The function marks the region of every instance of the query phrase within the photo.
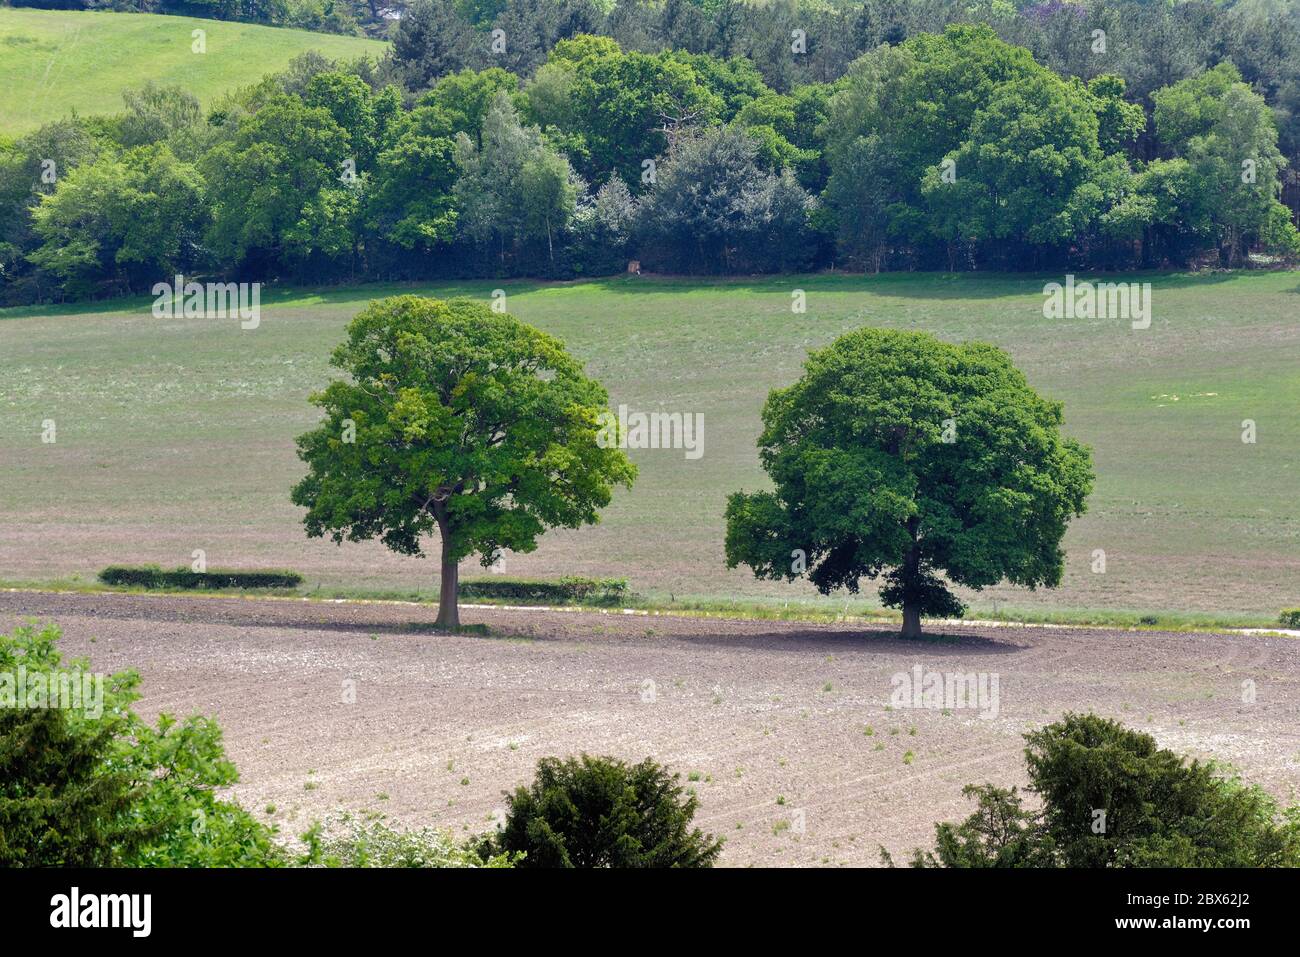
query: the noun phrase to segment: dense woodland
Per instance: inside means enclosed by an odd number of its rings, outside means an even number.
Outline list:
[[[1294,167],[1300,159],[1300,4],[1294,0],[1048,3],[869,0],[865,3],[743,3],[732,0],[596,3],[591,0],[418,0],[406,5],[333,4],[358,30],[388,25],[394,45],[382,62],[331,63],[313,54],[204,108],[185,89],[148,86],[129,92],[117,117],[67,119],[0,145],[0,298],[8,304],[138,293],[173,275],[303,282],[497,276],[577,277],[622,272],[634,258],[648,271],[731,274],[818,269],[1106,269],[1273,264],[1300,256]],[[124,3],[112,7],[308,25],[289,4]]]

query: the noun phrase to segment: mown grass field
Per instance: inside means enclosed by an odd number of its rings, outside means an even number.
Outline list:
[[[764,484],[754,445],[767,390],[793,381],[807,352],[860,325],[924,329],[951,340],[985,339],[1006,347],[1040,392],[1066,402],[1066,430],[1092,446],[1099,478],[1087,515],[1070,527],[1066,579],[1055,592],[997,588],[974,597],[973,610],[1129,609],[1274,618],[1281,607],[1300,605],[1300,272],[1204,276],[1150,275],[1123,277],[1154,283],[1152,327],[1134,331],[1127,320],[1046,320],[1042,314],[1044,277],[906,275],[791,277],[721,281],[626,278],[579,284],[470,283],[429,288],[364,287],[317,292],[265,291],[260,328],[242,331],[237,320],[155,320],[148,298],[73,309],[0,311],[0,580],[36,581],[92,575],[114,561],[186,565],[201,547],[211,565],[292,567],[305,573],[312,585],[434,593],[435,562],[398,558],[374,544],[307,542],[287,492],[302,471],[292,440],[316,420],[306,395],[327,381],[327,357],[348,321],[369,299],[401,291],[482,296],[503,285],[512,314],[562,337],[609,390],[614,406],[703,414],[705,455],[691,462],[680,449],[633,452],[642,472],[634,490],[619,493],[597,528],[549,534],[533,556],[507,556],[507,574],[626,576],[641,594],[801,602],[814,596],[808,586],[756,582],[746,571],[724,568],[722,513],[727,493]],[[793,289],[807,291],[807,313],[791,314]],[[57,442],[42,443],[42,422],[55,421]],[[1092,572],[1094,549],[1106,550],[1106,572]],[[850,611],[875,602],[874,590],[851,599]],[[1245,419],[1256,422],[1257,442],[1241,441]]]
[[[297,55],[311,48],[335,59],[380,55],[387,45],[381,41],[205,19],[111,12],[51,11],[0,7],[0,133],[16,135],[75,112],[84,115],[109,114],[122,110],[121,91],[150,80],[162,85],[179,84],[206,104],[220,94],[258,81],[263,75],[283,69]],[[206,30],[206,54],[192,53],[192,30]]]

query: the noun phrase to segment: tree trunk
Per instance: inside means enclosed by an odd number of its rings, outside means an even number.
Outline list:
[[[439,524],[441,543],[441,571],[439,609],[435,626],[450,630],[460,629],[458,609],[458,561],[451,557],[451,548],[446,518],[440,515]]]
[[[913,541],[904,560],[903,578],[906,587],[909,592],[920,574],[921,560],[918,534],[919,522],[914,516],[908,522],[908,530]],[[901,637],[905,639],[921,638],[921,608],[918,600],[905,594],[903,604],[903,620]]]
[[[913,602],[905,602],[903,609],[903,621],[901,633],[901,637],[905,639],[913,639],[922,637],[920,607]]]

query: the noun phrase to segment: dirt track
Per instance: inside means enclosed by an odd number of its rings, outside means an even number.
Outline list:
[[[881,843],[897,855],[929,842],[934,821],[965,815],[965,782],[1022,783],[1021,734],[1072,710],[1092,709],[1154,734],[1163,746],[1230,763],[1247,779],[1292,802],[1300,785],[1300,640],[1278,637],[1022,628],[947,628],[939,639],[904,643],[881,628],[578,613],[465,609],[464,622],[488,624],[491,637],[451,637],[420,633],[434,618],[433,608],[410,605],[0,592],[0,632],[30,616],[62,625],[65,652],[88,655],[102,671],[134,667],[143,675],[143,712],[208,713],[218,717],[242,777],[238,798],[293,834],[331,808],[378,809],[402,821],[477,831],[487,828],[505,789],[528,780],[537,758],[583,751],[666,761],[701,795],[700,826],[726,837],[724,864],[875,864]],[[889,708],[893,675],[924,671],[982,673],[998,682],[996,718],[972,708]],[[1254,703],[1243,701],[1245,681],[1254,681]],[[344,703],[346,682],[355,682],[355,703]]]

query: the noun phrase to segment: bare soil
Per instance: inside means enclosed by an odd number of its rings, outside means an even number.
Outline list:
[[[437,824],[463,834],[488,829],[505,790],[528,781],[539,757],[584,752],[667,762],[700,797],[699,826],[727,838],[722,863],[729,865],[858,865],[878,863],[881,844],[901,860],[915,845],[930,845],[935,821],[958,819],[969,811],[960,789],[967,783],[1024,784],[1021,735],[1072,710],[1092,710],[1151,733],[1165,747],[1225,763],[1289,803],[1300,785],[1300,641],[1286,637],[1058,628],[960,626],[920,642],[904,642],[882,627],[538,610],[462,609],[464,623],[488,625],[489,636],[431,634],[436,608],[420,605],[194,597],[0,592],[0,632],[31,617],[60,624],[66,653],[88,655],[100,671],[135,667],[143,677],[141,712],[215,715],[242,776],[236,797],[293,836],[331,809],[376,810],[406,824]],[[975,673],[998,678],[997,708],[892,707],[894,676],[923,672]]]

